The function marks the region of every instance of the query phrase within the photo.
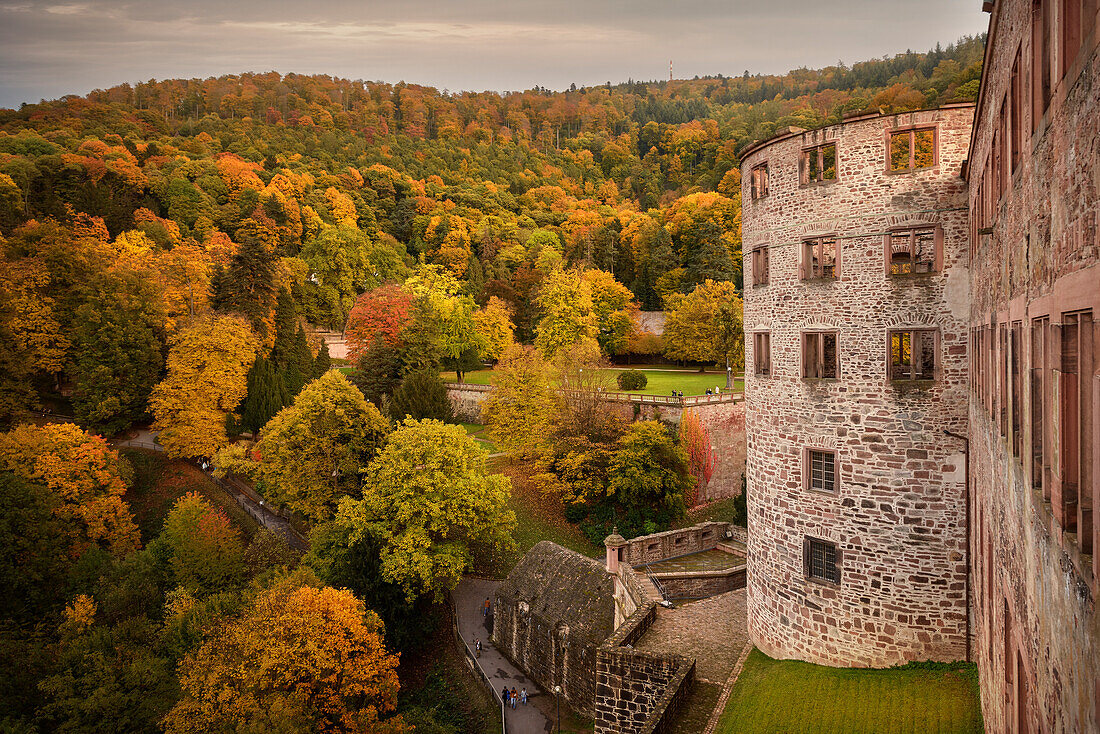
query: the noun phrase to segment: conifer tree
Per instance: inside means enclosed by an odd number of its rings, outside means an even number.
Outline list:
[[[238,251],[232,259],[219,288],[219,306],[224,310],[239,313],[248,319],[256,335],[262,340],[267,336],[268,325],[265,319],[270,315],[275,302],[276,291],[274,281],[276,259],[273,251],[263,242],[251,234],[243,234]]]
[[[263,426],[280,410],[289,402],[286,389],[280,373],[276,371],[271,361],[259,354],[249,371],[247,381],[247,395],[241,407],[241,424],[256,435]]]
[[[304,328],[299,325],[292,342],[284,375],[284,380],[290,401],[291,403],[304,386],[313,379],[315,366],[313,356],[309,347],[307,338]]]
[[[360,389],[368,400],[381,409],[400,381],[403,368],[402,356],[399,350],[382,339],[376,339],[362,351],[356,364],[357,369],[352,378],[353,383]]]
[[[277,297],[274,320],[275,324],[275,336],[274,345],[271,351],[270,358],[277,368],[283,368],[287,365],[288,357],[292,349],[298,315],[293,298],[285,287],[280,289]]]
[[[331,358],[327,344],[324,342],[318,351],[314,364],[314,378],[319,378],[331,369]]]

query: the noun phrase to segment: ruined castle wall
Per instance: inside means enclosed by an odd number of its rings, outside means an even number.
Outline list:
[[[1100,503],[1100,334],[1096,327],[1100,314],[1100,68],[1096,17],[1073,24],[1062,13],[1074,3],[999,0],[993,7],[984,78],[968,171],[970,195],[973,376],[970,392],[974,641],[974,655],[979,665],[984,721],[988,732],[1100,732],[1100,615],[1096,614],[1097,570],[1094,550],[1100,546],[1100,526],[1090,514]],[[1042,109],[1042,20],[1035,7],[1047,9],[1051,89],[1048,110]],[[1074,29],[1083,30],[1079,52],[1066,54]],[[1074,318],[1091,315],[1091,328]]]
[[[967,318],[966,194],[960,171],[967,152],[973,107],[956,106],[935,110],[860,118],[812,132],[797,131],[748,151],[742,162],[745,289],[748,533],[748,619],[752,641],[768,655],[840,666],[887,666],[913,660],[957,660],[965,656],[967,626],[964,457],[962,441],[945,437],[944,430],[966,434]],[[888,331],[905,327],[936,330],[935,380],[895,383],[888,375]],[[887,274],[886,235],[893,227],[934,225],[941,234],[937,271],[901,276]],[[890,132],[929,127],[936,129],[935,166],[905,173],[887,172]],[[804,379],[802,373],[804,331],[836,331],[839,369],[836,379]],[[825,235],[837,237],[839,267],[836,280],[802,280],[803,241]],[[800,185],[799,165],[803,149],[835,141],[838,176],[834,182]],[[809,449],[835,452],[836,484],[831,493],[809,489],[807,465]],[[810,539],[835,547],[839,583],[811,578],[806,548]],[[756,375],[754,333],[770,336],[770,375]],[[768,283],[753,286],[753,248],[768,248]],[[752,168],[765,162],[769,170],[769,194],[752,199]]]

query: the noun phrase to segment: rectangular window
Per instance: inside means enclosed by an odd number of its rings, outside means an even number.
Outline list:
[[[808,578],[835,584],[840,583],[839,560],[839,554],[835,544],[812,538],[806,537],[804,543],[804,565],[805,573]]]
[[[1091,468],[1092,434],[1091,406],[1086,387],[1093,372],[1092,357],[1093,324],[1091,310],[1076,313],[1063,314],[1061,329],[1059,392],[1058,402],[1060,435],[1059,440],[1060,492],[1055,502],[1055,513],[1066,532],[1077,533],[1081,552],[1092,553],[1092,518]]]
[[[752,279],[753,285],[766,285],[769,281],[769,250],[767,246],[758,246],[752,250]]]
[[[754,334],[754,374],[761,376],[766,376],[770,375],[770,332],[758,332]]]
[[[837,332],[804,332],[803,337],[803,370],[802,377],[807,378],[836,378],[838,373]]]
[[[751,174],[751,191],[752,199],[755,200],[763,197],[769,194],[768,167],[767,162],[753,167]]]
[[[999,426],[1002,437],[1008,437],[1008,391],[1009,387],[1008,374],[1008,337],[1007,324],[999,324],[998,359],[999,388],[997,397],[999,409]]]
[[[1061,16],[1059,20],[1059,26],[1061,33],[1061,62],[1059,72],[1059,79],[1064,79],[1077,57],[1081,41],[1081,0],[1062,0]]]
[[[1018,321],[1014,321],[1011,328],[1011,352],[1010,356],[1011,382],[1011,440],[1013,455],[1017,457],[1021,457],[1022,425],[1023,404],[1022,399],[1023,388],[1022,381],[1022,324]]]
[[[937,227],[919,227],[890,232],[886,237],[889,268],[889,274],[896,275],[931,273],[937,269],[937,245],[941,236]]]
[[[835,493],[836,489],[836,456],[834,451],[827,450],[809,449],[806,458],[808,462],[806,487],[811,490]]]
[[[889,380],[935,380],[936,345],[937,333],[932,329],[895,330],[889,332],[890,356]]]
[[[1010,92],[1011,102],[1011,133],[1010,137],[1011,151],[1011,170],[1014,174],[1019,164],[1022,147],[1022,118],[1023,110],[1020,71],[1022,48],[1018,48],[1011,72]]]
[[[1033,489],[1040,490],[1045,500],[1050,501],[1049,464],[1045,451],[1046,441],[1045,433],[1046,427],[1045,417],[1049,406],[1048,397],[1048,351],[1049,317],[1040,317],[1032,320],[1031,343],[1031,371],[1030,394],[1031,422],[1031,473]]]
[[[889,162],[891,171],[909,171],[932,167],[936,164],[935,128],[923,128],[891,133],[889,137]]]
[[[835,279],[837,275],[837,241],[835,237],[820,237],[803,242],[803,256],[802,267],[804,280],[817,279]]]
[[[1040,120],[1047,110],[1051,95],[1051,52],[1050,13],[1053,3],[1048,0],[1032,0],[1032,103],[1033,107],[1031,131],[1033,135],[1037,131]]]
[[[834,181],[837,177],[837,148],[835,142],[803,150],[800,163],[800,182],[804,185]]]

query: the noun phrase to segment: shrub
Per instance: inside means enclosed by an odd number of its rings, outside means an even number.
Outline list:
[[[638,370],[631,369],[621,372],[617,377],[617,382],[621,390],[630,391],[643,389],[647,386],[648,378],[644,373]]]
[[[416,371],[407,375],[393,392],[388,408],[389,416],[397,421],[410,417],[417,420],[432,419],[447,421],[452,417],[451,405],[443,382],[438,375],[427,371]]]

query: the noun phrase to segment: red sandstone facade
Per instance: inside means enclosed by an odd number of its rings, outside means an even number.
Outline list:
[[[1096,612],[1098,573],[1095,556],[1100,530],[1093,513],[1100,504],[1100,336],[1100,235],[1097,218],[1100,207],[1100,65],[1096,0],[1000,0],[986,4],[992,12],[983,79],[967,170],[970,202],[972,383],[970,393],[974,657],[979,664],[985,725],[988,732],[1100,732],[1100,617]]]
[[[968,150],[974,109],[972,104],[910,113],[866,116],[814,131],[796,130],[748,150],[742,159],[745,287],[749,630],[753,642],[768,655],[840,666],[887,666],[913,660],[957,660],[967,656],[966,492],[964,442],[945,433],[967,434],[968,227],[966,186],[960,175]]]

